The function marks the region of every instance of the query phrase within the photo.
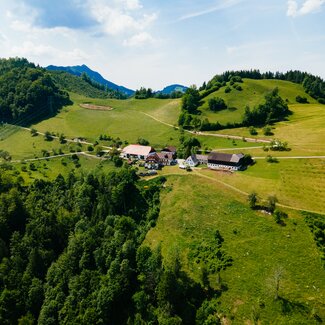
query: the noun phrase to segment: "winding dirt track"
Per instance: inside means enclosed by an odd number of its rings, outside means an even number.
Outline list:
[[[192,134],[196,135],[205,136],[210,136],[224,138],[230,139],[241,140],[244,138],[240,136],[221,134],[217,133],[213,133],[199,132],[201,131],[195,132],[197,131],[183,130],[185,131]],[[160,123],[174,128],[179,129],[179,127],[173,125],[165,122],[159,119],[158,119],[151,115],[141,111],[139,111],[143,114]],[[248,142],[254,142],[259,143],[257,142],[264,143],[270,143],[271,141],[269,140],[245,137],[245,140]]]

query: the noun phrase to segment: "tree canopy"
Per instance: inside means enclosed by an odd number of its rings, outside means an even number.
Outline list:
[[[277,87],[274,90],[265,96],[265,102],[259,105],[252,110],[248,107],[246,107],[243,120],[243,124],[246,126],[262,126],[273,122],[280,121],[290,114],[288,106],[284,100],[280,96]]]
[[[53,181],[35,180],[30,186],[24,186],[21,179],[13,177],[1,170],[0,179],[0,324],[59,324],[163,324],[195,324],[197,310],[201,310],[198,317],[203,320],[210,317],[205,308],[212,296],[180,270],[180,262],[177,256],[171,264],[164,263],[159,246],[153,250],[143,244],[146,233],[155,224],[159,211],[160,201],[159,197],[164,178],[158,178],[146,182],[138,181],[135,170],[125,167],[107,174],[96,172],[77,176],[71,172],[66,179],[60,175]]]
[[[70,103],[68,94],[57,87],[46,70],[36,66],[25,59],[14,58],[16,59],[0,59],[0,121],[21,124],[27,124],[32,121],[36,121],[48,116],[55,114],[61,107]]]
[[[185,111],[190,114],[197,114],[198,112],[198,108],[200,105],[200,101],[201,99],[199,91],[195,86],[192,86],[188,88],[182,98],[182,110]]]

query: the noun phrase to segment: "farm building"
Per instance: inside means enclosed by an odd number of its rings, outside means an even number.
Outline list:
[[[207,164],[208,162],[208,155],[204,155],[196,154],[196,157],[200,164]]]
[[[176,158],[176,149],[177,151],[176,147],[172,146],[168,146],[164,148],[160,151],[163,153],[171,153],[173,156],[173,158]]]
[[[153,152],[148,155],[146,159],[145,167],[149,169],[159,169],[160,165],[160,161],[159,157],[157,153]]]
[[[161,151],[163,152],[157,153],[157,155],[159,158],[160,165],[164,166],[168,166],[173,165],[176,163],[175,156],[175,154],[171,152],[165,152]]]
[[[192,155],[190,156],[185,160],[185,164],[191,167],[194,167],[198,165],[199,164],[199,160],[197,159],[196,155]]]
[[[121,157],[123,158],[130,159],[134,159],[145,160],[148,156],[150,153],[154,153],[155,151],[155,149],[149,146],[144,146],[136,144],[131,144],[133,145],[129,145],[122,150]]]
[[[242,154],[230,154],[215,152],[211,152],[208,156],[208,165],[207,163],[208,168],[213,169],[232,170],[230,171],[242,169],[243,165],[243,161],[244,155]]]

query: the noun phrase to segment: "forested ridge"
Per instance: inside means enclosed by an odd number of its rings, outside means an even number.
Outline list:
[[[190,279],[180,268],[180,262],[176,256],[173,262],[167,265],[163,261],[159,246],[154,251],[142,244],[148,230],[154,225],[159,213],[160,200],[159,195],[164,179],[158,178],[149,182],[139,182],[134,170],[123,168],[110,174],[92,173],[78,177],[72,173],[65,179],[60,175],[53,181],[35,180],[30,186],[24,186],[21,178],[13,178],[3,171],[0,176],[0,324],[7,324],[149,324],[187,324],[204,323],[208,317],[214,324],[219,322],[216,312],[216,304],[213,298],[215,292],[211,289],[205,289]]]
[[[0,59],[0,122],[5,122],[14,123],[22,125],[26,125],[33,121],[37,121],[49,116],[54,115],[61,107],[70,103],[69,94],[61,90],[57,87],[50,76],[45,69],[36,66],[25,59],[15,58],[9,59]]]
[[[76,76],[64,71],[48,71],[51,77],[60,88],[72,92],[92,98],[107,98],[126,99],[127,96],[123,93],[117,90],[114,90],[107,87],[94,81],[85,73],[80,76]]]

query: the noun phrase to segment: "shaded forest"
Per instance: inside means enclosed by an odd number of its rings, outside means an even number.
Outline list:
[[[24,59],[15,58],[13,59],[0,59],[0,122],[8,122],[22,125],[26,125],[33,121],[37,121],[49,116],[56,114],[64,105],[68,105],[70,101],[68,93],[61,90],[56,86],[48,73],[42,68],[38,67]]]
[[[165,265],[159,248],[152,250],[142,244],[148,230],[154,225],[159,213],[160,193],[165,178],[157,178],[149,182],[138,181],[134,170],[123,168],[110,174],[92,173],[79,177],[72,173],[65,179],[60,175],[53,181],[35,180],[30,186],[24,186],[21,178],[14,178],[3,171],[0,176],[0,324],[148,324],[203,324],[208,318],[216,325],[219,321],[217,314],[215,296],[218,292],[193,282],[181,269],[178,257],[169,265]]]

